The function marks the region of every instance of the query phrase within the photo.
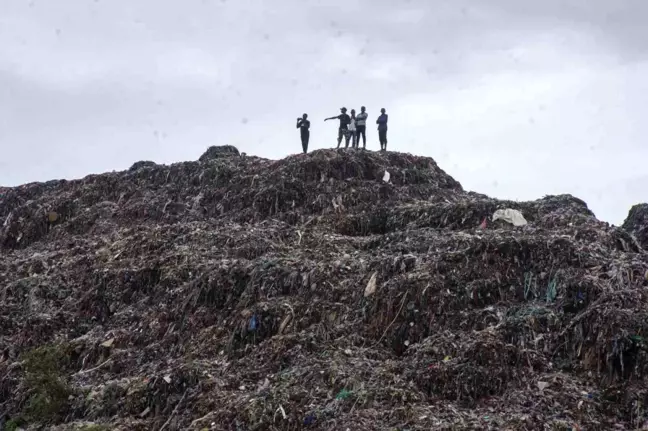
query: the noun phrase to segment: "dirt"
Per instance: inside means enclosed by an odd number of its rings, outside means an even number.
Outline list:
[[[231,146],[210,148],[198,161],[167,165],[138,161],[127,171],[1,189],[0,201],[0,429],[105,430],[484,430],[598,430],[647,428],[648,244],[645,206],[635,206],[622,228],[598,220],[583,201],[567,194],[526,202],[503,201],[465,190],[430,158],[401,153],[352,150],[321,150],[274,161],[246,155]],[[528,223],[519,227],[491,218],[497,208],[519,210]]]

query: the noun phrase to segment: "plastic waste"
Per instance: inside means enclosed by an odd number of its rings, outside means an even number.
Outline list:
[[[493,221],[500,219],[511,224],[515,226],[524,226],[528,223],[520,211],[511,208],[503,209],[496,210],[493,216]]]
[[[257,329],[258,325],[258,323],[256,315],[253,315],[250,319],[249,323],[248,328],[250,331],[254,331]]]

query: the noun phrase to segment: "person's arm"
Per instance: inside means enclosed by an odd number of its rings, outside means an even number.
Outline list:
[[[325,119],[324,121],[339,119],[340,117],[340,115],[331,117]]]
[[[297,123],[296,128],[299,128],[301,124],[302,120],[300,117],[298,120],[297,118]]]

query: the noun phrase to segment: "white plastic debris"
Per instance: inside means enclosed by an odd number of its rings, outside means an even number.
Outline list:
[[[112,347],[113,344],[115,340],[115,338],[114,337],[102,343],[101,344],[102,347],[108,348]]]
[[[390,173],[387,171],[386,170],[383,177],[383,181],[386,183],[389,183],[390,179]]]
[[[377,285],[377,272],[374,272],[370,278],[370,279],[365,289],[364,294],[365,297],[368,297],[375,293]]]
[[[511,208],[503,209],[496,210],[493,216],[493,221],[500,219],[505,221],[515,226],[523,226],[528,224],[526,220],[520,211]]]

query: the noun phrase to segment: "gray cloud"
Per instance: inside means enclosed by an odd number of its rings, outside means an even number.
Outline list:
[[[549,193],[571,192],[588,201],[599,217],[620,224],[631,204],[646,200],[643,162],[648,154],[642,138],[648,131],[642,120],[646,115],[648,36],[643,24],[648,4],[640,0],[610,1],[549,0],[542,2],[455,0],[411,0],[397,4],[385,0],[313,1],[284,0],[270,4],[254,0],[186,0],[182,2],[61,0],[57,2],[4,0],[0,26],[0,183],[5,185],[126,168],[136,160],[151,159],[164,163],[197,158],[208,144],[232,144],[249,153],[278,158],[300,150],[292,119],[307,111],[313,121],[312,148],[331,147],[335,142],[335,125],[319,121],[337,112],[338,107],[366,105],[373,117],[383,105],[391,115],[390,149],[430,155],[468,188],[500,197],[530,199]],[[369,133],[370,145],[375,149],[376,134]]]

